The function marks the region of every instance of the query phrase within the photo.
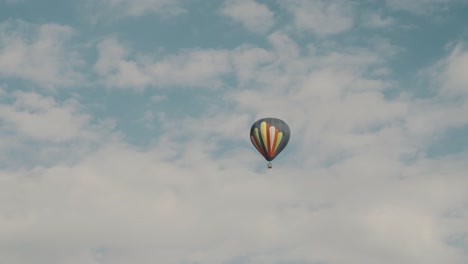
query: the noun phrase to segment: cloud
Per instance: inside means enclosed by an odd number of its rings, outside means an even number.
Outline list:
[[[249,70],[271,60],[271,56],[266,50],[248,45],[242,46],[232,51],[221,49],[190,49],[181,51],[176,54],[169,54],[159,57],[142,54],[133,54],[131,50],[125,47],[115,38],[109,38],[98,44],[99,57],[93,68],[106,86],[111,87],[130,88],[140,90],[150,86],[162,88],[171,86],[186,87],[199,87],[209,89],[219,88],[224,84],[223,77],[235,73],[239,80],[247,82],[251,78]]]
[[[467,44],[462,42],[461,43],[457,43],[448,57],[442,61],[440,63],[439,67],[442,67],[442,74],[439,79],[443,82],[445,92],[459,94],[468,95],[468,77],[464,70],[468,68],[468,49],[466,48]],[[433,72],[435,74],[437,73]]]
[[[4,144],[0,144],[0,149],[3,157],[0,165],[15,167],[33,167],[39,164],[57,164],[61,162],[72,162],[90,149],[98,145],[103,136],[111,134],[113,124],[111,120],[98,120],[87,114],[76,98],[72,98],[62,102],[56,101],[53,97],[31,92],[14,91],[10,93],[4,92],[2,97],[9,100],[0,103],[0,135],[5,140]]]
[[[33,258],[39,263],[47,263],[52,259],[66,263],[78,261],[124,263],[131,261],[150,264],[156,259],[165,263],[179,263],[185,261],[212,263],[230,262],[243,255],[246,262],[274,262],[301,260],[307,262],[328,261],[338,263],[391,263],[396,260],[400,263],[413,263],[427,255],[427,263],[439,263],[447,259],[453,263],[463,263],[464,256],[443,243],[443,239],[460,225],[465,226],[463,219],[445,219],[440,213],[466,199],[463,155],[458,160],[421,161],[407,168],[393,167],[396,161],[380,153],[363,153],[329,170],[309,167],[307,172],[284,163],[267,172],[253,172],[257,155],[249,148],[242,148],[216,156],[212,151],[216,141],[201,141],[198,136],[186,142],[168,141],[161,140],[146,151],[140,151],[122,142],[109,142],[72,166],[55,166],[24,172],[7,172],[2,175],[2,193],[11,199],[0,199],[3,216],[0,227],[1,239],[11,245],[2,252],[4,259],[15,259],[24,264]],[[405,182],[393,176],[400,170],[409,178]],[[381,144],[383,139],[376,138],[375,144]],[[295,159],[299,155],[289,152]],[[194,131],[195,137],[201,133]]]
[[[301,0],[296,0],[279,3],[293,15],[294,24],[297,29],[301,31],[310,31],[319,36],[335,35],[346,31],[352,28],[355,21],[352,6],[346,1],[329,1],[315,0],[311,1]]]
[[[463,264],[467,262],[468,200],[466,175],[468,154],[466,150],[434,158],[427,155],[427,147],[448,129],[468,124],[465,69],[467,52],[464,43],[455,44],[444,58],[420,73],[435,92],[424,98],[401,90],[405,83],[374,72],[391,68],[391,59],[401,50],[384,38],[372,39],[359,46],[330,45],[319,42],[303,43],[285,32],[275,31],[266,37],[264,46],[244,44],[231,49],[188,49],[172,54],[141,54],[114,38],[108,38],[98,44],[96,62],[91,69],[102,83],[109,87],[130,88],[140,92],[148,87],[216,87],[200,115],[192,113],[175,117],[157,106],[168,104],[182,105],[162,90],[131,94],[151,106],[141,108],[141,118],[151,123],[150,129],[158,131],[144,146],[135,146],[126,141],[122,131],[116,131],[112,122],[101,118],[86,107],[86,97],[73,95],[68,98],[10,89],[14,86],[2,84],[0,91],[0,260],[9,263],[196,263],[392,263]],[[289,145],[273,163],[273,170],[266,169],[266,163],[250,143],[248,133],[251,123],[263,116],[275,116],[289,123],[292,133]],[[301,5],[329,15],[341,8],[334,3],[296,1],[282,4],[297,7]],[[198,100],[198,90],[183,90],[193,100]],[[322,37],[348,29],[322,31]]]
[[[449,54],[429,67],[422,69],[417,76],[422,81],[421,85],[432,91],[431,95],[427,98],[417,98],[413,100],[411,107],[412,114],[408,117],[407,125],[408,133],[413,136],[415,141],[423,141],[426,145],[453,128],[462,128],[468,124],[468,118],[464,113],[468,111],[468,90],[466,89],[468,81],[462,69],[468,64],[468,54],[465,47],[465,43],[461,42],[452,46]]]
[[[99,51],[99,57],[94,67],[97,74],[103,79],[105,84],[110,87],[133,87],[136,89],[143,89],[147,86],[151,85],[159,87],[170,86],[202,87],[213,88],[221,84],[221,76],[231,71],[228,52],[221,50],[188,50],[176,55],[168,55],[161,59],[157,59],[146,56],[139,56],[139,58],[133,60],[127,58],[131,52],[114,39],[109,39],[100,43],[98,47]]]
[[[130,17],[138,17],[152,14],[156,14],[162,16],[177,16],[186,12],[180,0],[134,0],[130,1],[126,0],[93,0],[84,2],[87,10],[90,12],[91,20],[95,22],[113,20]]]
[[[242,24],[246,28],[252,32],[261,34],[269,31],[273,26],[275,22],[273,13],[266,5],[257,3],[255,0],[229,0],[225,2],[225,3],[221,11],[222,14]]]
[[[63,141],[69,140],[76,137],[80,134],[81,127],[89,122],[89,117],[85,115],[79,114],[76,103],[73,99],[60,105],[51,97],[44,97],[35,93],[15,92],[12,95],[15,101],[12,105],[2,105],[1,117],[3,121],[16,128],[16,131],[26,136],[35,138],[40,140]]]
[[[267,65],[273,61],[275,56],[272,52],[265,49],[249,45],[245,45],[237,48],[231,52],[231,56],[235,74],[239,83],[247,84],[256,78],[255,71],[263,65]]]
[[[51,23],[39,25],[32,24],[18,20],[9,20],[0,24],[0,75],[7,77],[21,78],[48,88],[71,85],[76,83],[83,79],[83,77],[78,70],[83,64],[78,52],[72,48],[68,42],[75,33],[71,27]]]

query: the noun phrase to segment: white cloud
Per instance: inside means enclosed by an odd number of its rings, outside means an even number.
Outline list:
[[[179,263],[185,261],[208,263],[220,263],[230,261],[242,255],[252,262],[305,261],[311,262],[326,261],[337,263],[412,263],[423,260],[430,264],[446,261],[461,264],[466,260],[462,254],[444,244],[444,237],[461,228],[450,224],[454,219],[444,219],[441,212],[466,200],[465,188],[467,181],[463,170],[467,169],[462,156],[458,162],[443,160],[432,162],[423,161],[406,168],[385,154],[364,153],[330,170],[310,167],[305,171],[284,162],[270,171],[255,173],[251,170],[259,160],[252,149],[241,148],[217,157],[212,152],[213,144],[197,137],[187,142],[160,142],[144,152],[118,142],[109,143],[72,166],[56,166],[26,171],[1,173],[1,193],[10,199],[0,199],[0,241],[8,243],[11,247],[1,249],[3,258],[17,259],[19,263],[50,263],[51,259],[68,263],[81,261],[123,263],[134,261],[144,264],[157,260],[166,263]],[[408,180],[404,181],[393,176],[399,171],[403,171]],[[461,218],[455,220],[462,227],[467,225]],[[382,139],[377,139],[373,144],[382,144]],[[207,131],[194,131],[195,135]],[[296,158],[298,154],[288,153]]]
[[[0,135],[3,139],[0,145],[1,159],[0,166],[15,167],[34,167],[40,164],[60,164],[61,162],[72,163],[81,157],[88,151],[98,146],[103,137],[110,137],[113,126],[112,120],[96,120],[83,109],[78,100],[74,98],[61,102],[56,101],[53,97],[31,92],[14,91],[10,93],[4,92],[2,97],[9,100],[0,103]]]
[[[13,95],[15,102],[11,105],[0,104],[1,113],[0,118],[9,125],[15,127],[17,132],[26,136],[41,140],[59,141],[66,141],[80,136],[82,126],[88,123],[90,117],[79,112],[76,101],[72,100],[59,104],[51,97],[44,97],[34,93],[15,92]]]
[[[198,50],[189,50],[176,55],[169,56],[148,66],[147,70],[151,76],[153,76],[155,84],[168,85],[175,85],[196,86],[210,88],[217,87],[222,83],[220,78],[224,75],[230,73],[232,68],[229,58],[229,52],[225,50]]]
[[[142,90],[149,86],[162,87],[169,86],[200,87],[208,89],[218,88],[223,85],[222,77],[235,73],[241,82],[248,82],[252,77],[249,73],[259,65],[272,61],[272,55],[264,49],[246,45],[233,50],[197,49],[191,49],[182,51],[177,54],[171,54],[158,58],[152,57],[148,55],[134,54],[115,39],[111,38],[103,41],[98,45],[99,57],[93,68],[108,87],[122,87]]]
[[[464,113],[468,113],[468,80],[464,70],[468,65],[468,52],[465,47],[465,43],[461,42],[454,45],[448,55],[433,65],[422,70],[417,77],[425,81],[421,83],[428,89],[434,90],[434,96],[427,99],[417,99],[412,101],[411,109],[412,115],[408,116],[407,128],[409,133],[414,133],[415,138],[420,135],[424,134],[426,140],[432,140],[435,134],[443,133],[446,129],[454,127],[461,127],[468,124],[468,116]]]
[[[310,1],[304,0],[294,0],[292,1],[280,1],[280,4],[284,6],[294,17],[294,23],[297,29],[301,31],[310,31],[320,36],[337,34],[344,32],[352,28],[354,24],[354,16],[352,7],[348,1],[332,1],[314,0]]]
[[[224,5],[221,11],[222,14],[242,24],[246,28],[251,31],[257,33],[265,33],[269,31],[275,23],[274,19],[274,15],[272,11],[266,5],[258,3],[254,0],[227,0]]]
[[[468,95],[468,77],[466,71],[468,68],[468,51],[466,43],[457,43],[453,49],[450,55],[446,59],[442,61],[439,67],[443,67],[442,77],[440,77],[443,83],[445,88],[445,92],[449,92],[461,94]]]
[[[85,2],[87,11],[91,14],[92,20],[96,22],[102,20],[113,20],[125,17],[138,17],[151,14],[157,14],[163,16],[176,16],[186,12],[180,0],[130,0],[90,0]]]
[[[246,44],[231,50],[222,49],[218,50],[210,49],[192,49],[184,50],[176,54],[169,54],[157,57],[146,54],[135,54],[131,49],[126,47],[115,38],[106,39],[98,44],[99,57],[93,68],[107,87],[129,88],[141,90],[149,86],[159,87],[172,86],[217,88],[223,85],[223,77],[233,74],[237,77],[237,81],[243,85],[251,85],[251,81],[277,82],[276,75],[280,73],[275,71],[281,63],[288,64],[288,75],[282,75],[285,79],[280,81],[286,82],[307,72],[309,65],[305,64],[303,60],[298,60],[299,50],[298,45],[285,34],[280,32],[274,32],[267,37],[273,49],[269,50]],[[396,53],[396,48],[382,40],[375,40],[376,49],[384,50],[389,55]],[[321,60],[322,65],[335,64],[340,58],[331,53],[327,58]],[[375,56],[352,56],[354,62],[350,60],[350,64],[358,61],[375,60]],[[265,75],[256,76],[254,71],[267,67],[271,71],[264,71]],[[313,67],[317,67],[318,63],[312,63]]]
[[[83,79],[77,69],[84,64],[77,51],[70,47],[67,43],[74,34],[74,30],[70,27],[56,24],[47,24],[37,25],[31,24],[21,21],[15,21],[9,20],[0,24],[0,75],[7,77],[13,77],[22,78],[36,83],[46,87],[53,87],[74,84]]]
[[[146,86],[151,82],[151,78],[144,70],[144,65],[138,64],[136,61],[125,60],[129,53],[116,39],[106,39],[98,44],[99,57],[94,66],[96,73],[104,79],[106,85],[119,87],[122,86],[132,86],[138,88]]]
[[[234,66],[234,71],[237,77],[237,79],[240,83],[244,83],[246,84],[256,78],[255,71],[263,65],[267,65],[272,62],[274,58],[274,54],[267,50],[260,48],[252,46],[242,46],[235,49],[232,53],[232,62]]]

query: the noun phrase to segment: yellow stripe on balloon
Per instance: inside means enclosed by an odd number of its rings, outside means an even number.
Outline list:
[[[266,126],[266,122],[262,122],[261,125],[261,133],[265,148],[267,148],[267,137]]]
[[[283,136],[283,133],[281,132],[278,133],[278,138],[276,143],[275,150],[275,152],[280,143]]]
[[[258,131],[258,128],[255,128],[255,131],[254,131],[257,144],[259,144],[260,146],[261,143]]]

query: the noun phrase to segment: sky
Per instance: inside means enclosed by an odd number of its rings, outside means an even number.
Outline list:
[[[416,264],[468,264],[468,26],[468,1],[462,0],[189,0],[0,0],[0,262],[11,264],[162,264],[216,263],[229,264],[266,263],[285,264]],[[250,126],[263,116],[283,119],[291,129],[290,143],[273,162],[272,170],[250,142]]]

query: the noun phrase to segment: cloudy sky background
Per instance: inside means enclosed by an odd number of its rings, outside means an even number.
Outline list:
[[[230,0],[224,1],[188,0],[101,0],[70,1],[52,0],[0,0],[0,263],[73,264],[173,263],[392,264],[464,264],[468,262],[468,32],[468,2],[461,0],[330,0]],[[265,116],[279,117],[291,126],[291,142],[274,161],[272,170],[251,144],[248,133],[252,123]]]

